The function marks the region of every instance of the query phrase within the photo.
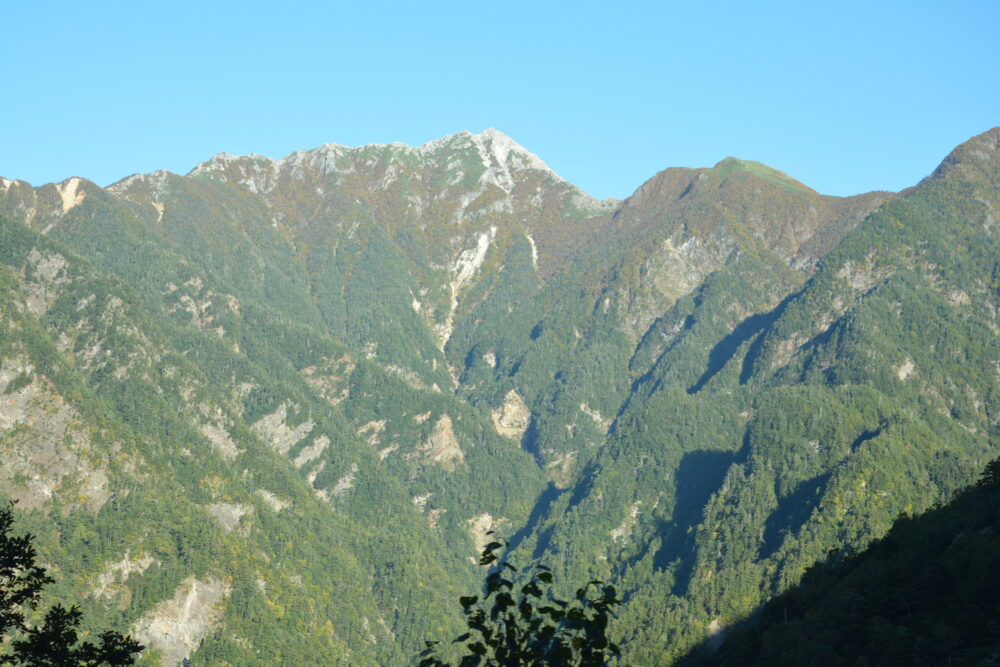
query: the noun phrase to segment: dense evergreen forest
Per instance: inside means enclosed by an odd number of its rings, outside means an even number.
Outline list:
[[[708,169],[665,169],[622,201],[592,199],[496,130],[453,135],[424,145],[326,146],[281,158],[220,154],[184,174],[136,174],[104,189],[79,177],[37,187],[22,181],[0,180],[0,495],[13,500],[53,576],[52,599],[79,602],[85,632],[112,627],[147,645],[140,664],[190,665],[316,664],[410,664],[429,639],[459,636],[466,624],[458,598],[475,593],[486,575],[478,559],[492,531],[508,540],[514,563],[551,567],[554,594],[566,597],[591,579],[613,585],[622,603],[607,632],[627,664],[670,664],[751,618],[772,619],[774,596],[795,614],[796,584],[832,577],[810,567],[829,553],[858,553],[888,533],[900,515],[917,516],[974,481],[1000,450],[1000,128],[958,146],[933,174],[906,191],[830,198],[763,164],[730,158]],[[892,628],[900,640],[921,627]],[[862,562],[848,557],[833,572]]]
[[[831,553],[826,562],[808,569],[800,583],[768,601],[747,627],[734,630],[713,655],[697,654],[681,664],[733,666],[742,665],[984,665],[1000,663],[1000,497],[1000,458],[991,463],[978,483],[960,492],[950,503],[933,508],[916,517],[900,517],[889,532],[859,553]]]

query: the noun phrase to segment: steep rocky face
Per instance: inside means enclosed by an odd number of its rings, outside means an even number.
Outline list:
[[[162,602],[136,623],[134,632],[137,639],[149,648],[158,652],[163,665],[172,666],[184,664],[207,636],[221,622],[224,612],[223,602],[232,590],[222,581],[214,579],[200,581],[190,577],[183,582],[171,599]]]
[[[503,403],[500,408],[492,412],[493,423],[498,433],[505,436],[519,441],[523,437],[529,426],[531,419],[531,413],[521,396],[515,390],[511,390],[505,395]]]
[[[73,499],[68,502],[96,512],[107,502],[111,495],[107,473],[99,457],[87,456],[93,446],[85,431],[78,428],[81,418],[80,412],[67,402],[44,377],[32,379],[18,389],[11,385],[19,379],[30,378],[34,369],[30,363],[0,368],[0,388],[4,395],[0,401],[0,432],[3,438],[0,452],[5,462],[0,477],[0,487],[24,509],[50,509],[52,499],[57,495]]]
[[[627,333],[636,340],[643,335],[653,321],[680,298],[693,292],[709,275],[749,254],[764,254],[786,265],[791,273],[809,276],[820,261],[852,227],[892,196],[888,193],[873,193],[845,198],[823,196],[782,173],[758,163],[727,158],[710,169],[668,169],[649,180],[620,206],[607,233],[628,248],[623,263],[615,267],[610,288],[620,309]]]
[[[534,217],[540,210],[566,197],[579,208],[600,208],[601,204],[561,179],[537,157],[497,130],[489,129],[477,134],[462,132],[414,148],[403,144],[375,145],[352,148],[331,144],[307,151],[298,151],[278,160],[257,155],[239,156],[220,154],[192,170],[188,176],[206,176],[241,185],[250,191],[264,195],[280,213],[286,224],[307,224],[323,213],[339,213],[326,196],[335,192],[386,193],[382,198],[368,197],[376,211],[404,201],[406,213],[418,216],[438,206],[457,220],[474,219],[486,213],[483,206],[492,197],[494,210],[525,213],[530,206]],[[303,206],[292,206],[292,194],[305,196],[307,202],[325,205],[319,212],[303,213]]]

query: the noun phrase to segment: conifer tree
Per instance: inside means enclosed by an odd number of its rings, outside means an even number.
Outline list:
[[[114,631],[106,631],[101,634],[99,644],[78,641],[77,629],[82,619],[82,613],[76,605],[65,607],[57,603],[47,611],[41,624],[32,626],[27,622],[26,611],[37,608],[41,600],[41,591],[44,586],[54,581],[36,561],[37,557],[33,536],[29,534],[18,536],[11,534],[14,519],[11,507],[0,508],[0,639],[8,648],[0,657],[0,664],[40,667],[96,667],[100,665],[121,666],[134,665],[135,657],[144,647],[130,637]]]

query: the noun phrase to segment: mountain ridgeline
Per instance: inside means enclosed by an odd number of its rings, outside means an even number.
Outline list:
[[[42,186],[0,179],[0,491],[17,503],[58,583],[52,592],[78,602],[87,618],[132,634],[148,647],[145,664],[409,664],[426,640],[455,636],[463,624],[457,597],[476,591],[483,574],[476,560],[492,530],[508,537],[519,562],[545,562],[568,590],[594,578],[615,584],[624,603],[610,631],[627,664],[668,664],[756,611],[832,550],[858,550],[886,534],[898,516],[922,512],[971,482],[1000,451],[1000,127],[956,147],[933,174],[907,191],[830,198],[760,163],[727,158],[710,169],[665,169],[623,201],[592,199],[500,132],[460,133],[422,145],[325,146],[283,157],[217,155],[184,176],[166,172],[131,176],[104,189],[80,177]]]

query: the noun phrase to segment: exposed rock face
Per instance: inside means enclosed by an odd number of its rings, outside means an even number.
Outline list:
[[[551,449],[541,451],[548,461],[544,467],[549,474],[553,482],[560,488],[568,488],[572,481],[572,472],[577,462],[579,452],[576,450],[567,450],[560,452]]]
[[[732,239],[724,234],[708,243],[698,238],[688,238],[676,243],[670,238],[665,239],[639,268],[641,278],[637,289],[624,290],[619,298],[623,330],[633,339],[638,340],[660,314],[680,297],[689,293],[701,284],[707,274],[724,265],[737,247]]]
[[[612,539],[615,543],[622,544],[627,542],[638,517],[640,512],[641,501],[635,501],[630,508],[628,513],[619,526],[612,530],[610,534]]]
[[[167,290],[164,295],[169,304],[168,313],[184,312],[188,317],[188,324],[221,339],[226,335],[226,330],[218,321],[220,315],[228,312],[240,314],[240,302],[233,294],[219,293],[205,287],[203,280],[197,276],[185,281],[180,287],[171,282],[167,284]]]
[[[293,464],[298,468],[300,468],[318,457],[330,443],[329,437],[322,435],[315,438],[314,442],[310,445],[304,447],[294,459]]]
[[[877,266],[878,259],[873,253],[868,256],[869,265],[860,265],[848,259],[835,275],[844,281],[853,291],[857,295],[870,291],[873,287],[891,275],[891,270],[883,266]]]
[[[273,511],[277,513],[291,506],[290,502],[279,497],[267,490],[263,489],[259,489],[257,493]]]
[[[218,626],[224,615],[223,603],[230,591],[230,586],[218,578],[196,579],[190,576],[178,588],[173,598],[160,603],[141,618],[132,629],[134,637],[149,648],[158,650],[162,657],[162,664],[171,667],[183,664],[198,647],[207,635]]]
[[[469,281],[482,266],[489,248],[496,235],[497,229],[495,226],[478,236],[476,247],[462,251],[451,268],[453,278],[449,284],[450,292],[450,305],[445,322],[438,326],[436,332],[439,339],[439,346],[443,351],[453,331],[454,318],[458,303],[458,298],[463,286]]]
[[[337,405],[347,399],[350,393],[348,380],[356,367],[356,362],[347,354],[338,359],[328,360],[320,366],[309,366],[300,371],[306,382],[333,406]]]
[[[63,214],[82,203],[86,195],[84,191],[80,188],[81,178],[73,177],[55,186],[60,196]]]
[[[492,417],[494,426],[499,434],[509,438],[521,439],[529,426],[531,418],[531,413],[520,394],[515,390],[511,390],[505,395],[503,403],[499,410],[492,411]]]
[[[357,429],[357,434],[373,446],[380,445],[381,434],[385,431],[386,420],[382,420],[374,420],[366,423]]]
[[[147,555],[132,557],[127,551],[125,555],[120,561],[108,564],[103,572],[98,577],[90,593],[95,597],[110,600],[127,590],[124,585],[132,573],[143,574],[154,562],[154,557]]]
[[[359,469],[357,464],[353,462],[350,472],[340,478],[333,488],[329,491],[329,495],[333,497],[341,497],[353,488],[355,477]]]
[[[427,502],[434,493],[429,492],[424,494],[412,497],[412,502],[415,507],[421,511],[425,511]]]
[[[233,460],[243,451],[238,447],[226,428],[227,420],[221,409],[217,406],[213,408],[204,404],[199,407],[202,417],[206,420],[199,424],[199,429],[202,434],[212,445],[214,450],[223,458],[227,460]]]
[[[484,512],[473,517],[466,522],[469,532],[471,535],[476,548],[476,555],[480,555],[486,545],[493,537],[487,533],[495,530],[502,525],[509,522],[508,518],[501,517],[497,518],[489,513]]]
[[[712,272],[731,264],[747,253],[760,253],[778,260],[802,275],[812,275],[818,262],[857,223],[893,195],[877,192],[845,198],[825,197],[781,173],[758,163],[728,158],[709,169],[669,168],[650,179],[623,203],[611,224],[614,238],[631,237],[641,252],[636,252],[616,269],[620,284],[613,286],[605,307],[615,306],[621,320],[621,330],[636,342],[654,321],[682,296],[692,293]]]
[[[897,366],[896,372],[898,377],[901,381],[905,381],[915,373],[915,366],[912,360],[908,356],[898,368]]]
[[[85,458],[91,444],[86,432],[76,427],[81,420],[79,412],[53,391],[48,381],[35,375],[35,369],[23,358],[7,358],[0,369],[0,461],[0,487],[26,510],[46,506],[57,490],[74,490],[77,500],[69,505],[83,505],[96,512],[111,496],[106,472]]]
[[[231,532],[238,527],[243,516],[252,512],[252,506],[248,505],[221,502],[211,504],[206,507],[207,511],[215,518],[224,531]]]
[[[57,253],[44,254],[33,248],[27,256],[29,270],[24,277],[24,285],[27,296],[28,309],[36,316],[44,315],[52,305],[59,294],[61,288],[70,282],[70,278],[66,274],[67,261],[63,256]]]
[[[447,469],[454,469],[456,463],[464,463],[464,454],[455,435],[452,421],[449,415],[443,414],[436,423],[432,432],[428,439],[420,445],[419,451],[432,461],[440,464]]]
[[[597,427],[604,433],[607,433],[613,421],[609,418],[605,418],[598,410],[590,408],[588,404],[584,402],[579,407],[581,411],[592,419]]]
[[[293,428],[287,424],[288,405],[283,402],[275,412],[262,418],[252,426],[252,430],[259,436],[269,442],[274,449],[282,454],[287,454],[290,449],[309,434],[315,425],[313,421],[306,421]]]

